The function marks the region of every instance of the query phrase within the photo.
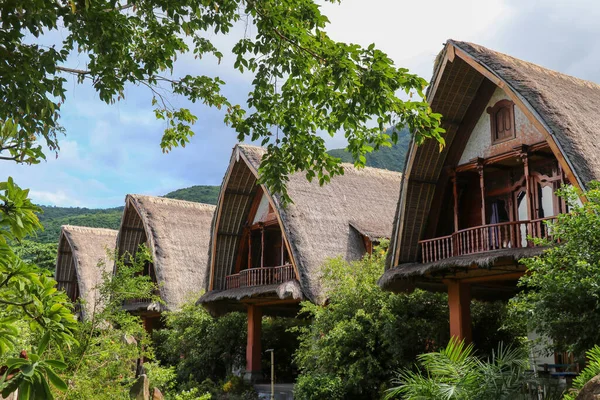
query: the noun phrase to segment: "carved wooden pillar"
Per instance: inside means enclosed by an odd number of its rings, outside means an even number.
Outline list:
[[[526,146],[522,146],[519,155],[523,163],[524,169],[526,196],[527,220],[531,221],[533,219],[532,200],[532,191],[530,175],[529,167],[528,150]],[[526,223],[526,233],[528,237],[532,234],[531,229],[531,223]],[[530,246],[529,240],[526,246]]]
[[[459,340],[463,340],[469,344],[472,340],[471,313],[470,314],[471,293],[470,284],[461,283],[459,280],[445,280],[448,290],[448,296],[450,327],[450,331],[451,337],[455,337]]]
[[[264,261],[265,241],[265,230],[264,225],[261,225],[261,254],[260,267],[263,268],[264,268]]]
[[[253,268],[252,267],[252,239],[251,241],[252,235],[252,230],[249,229],[248,234],[248,256],[247,269]]]
[[[453,208],[454,216],[454,232],[457,232],[459,229],[458,208],[459,208],[458,197],[457,172],[453,170],[451,173],[451,179],[453,187],[453,194],[454,210]]]
[[[481,224],[486,226],[486,214],[485,193],[484,170],[483,159],[478,159],[477,166],[477,170],[479,175],[479,179],[481,195]]]
[[[248,333],[247,338],[246,361],[246,369],[244,377],[245,381],[254,382],[262,377],[261,370],[261,334],[262,314],[262,310],[258,307],[254,305],[248,305],[247,314]]]

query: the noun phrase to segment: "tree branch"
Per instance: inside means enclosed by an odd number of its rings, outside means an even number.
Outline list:
[[[84,70],[71,68],[60,66],[56,66],[56,69],[60,71],[74,74],[81,75],[87,75],[91,74],[91,71],[89,70]]]
[[[0,304],[3,304],[17,306],[24,307],[28,305],[33,303],[33,300],[27,302],[21,303],[14,302],[0,299]]]

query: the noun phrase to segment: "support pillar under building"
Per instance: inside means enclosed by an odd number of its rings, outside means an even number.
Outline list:
[[[472,339],[472,331],[470,305],[471,303],[471,290],[470,285],[466,283],[462,283],[458,280],[445,280],[448,290],[449,317],[450,321],[450,331],[451,337],[454,337],[466,343],[471,343]]]
[[[247,314],[248,324],[246,356],[246,369],[244,379],[249,382],[255,382],[262,379],[261,362],[262,351],[261,348],[261,337],[262,315],[262,310],[258,307],[254,305],[248,305]]]

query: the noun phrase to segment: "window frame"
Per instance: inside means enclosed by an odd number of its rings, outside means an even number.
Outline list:
[[[492,146],[493,145],[505,142],[516,138],[515,118],[514,111],[514,102],[507,99],[503,99],[495,103],[494,106],[487,108],[487,113],[490,115],[491,135]],[[509,118],[511,122],[510,135],[502,138],[497,138],[497,114],[505,108],[509,114]]]

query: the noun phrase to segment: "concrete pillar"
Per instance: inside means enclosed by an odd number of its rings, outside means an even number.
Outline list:
[[[458,280],[447,280],[446,283],[448,290],[449,316],[450,318],[450,332],[451,336],[465,341],[465,343],[470,343],[472,340],[472,332],[470,306],[471,300],[471,293],[469,284],[462,283]]]
[[[262,354],[261,345],[262,310],[258,307],[254,305],[248,305],[247,313],[248,325],[247,345],[246,354],[246,369],[244,379],[249,382],[255,382],[258,380],[262,379],[261,364],[261,358]]]

